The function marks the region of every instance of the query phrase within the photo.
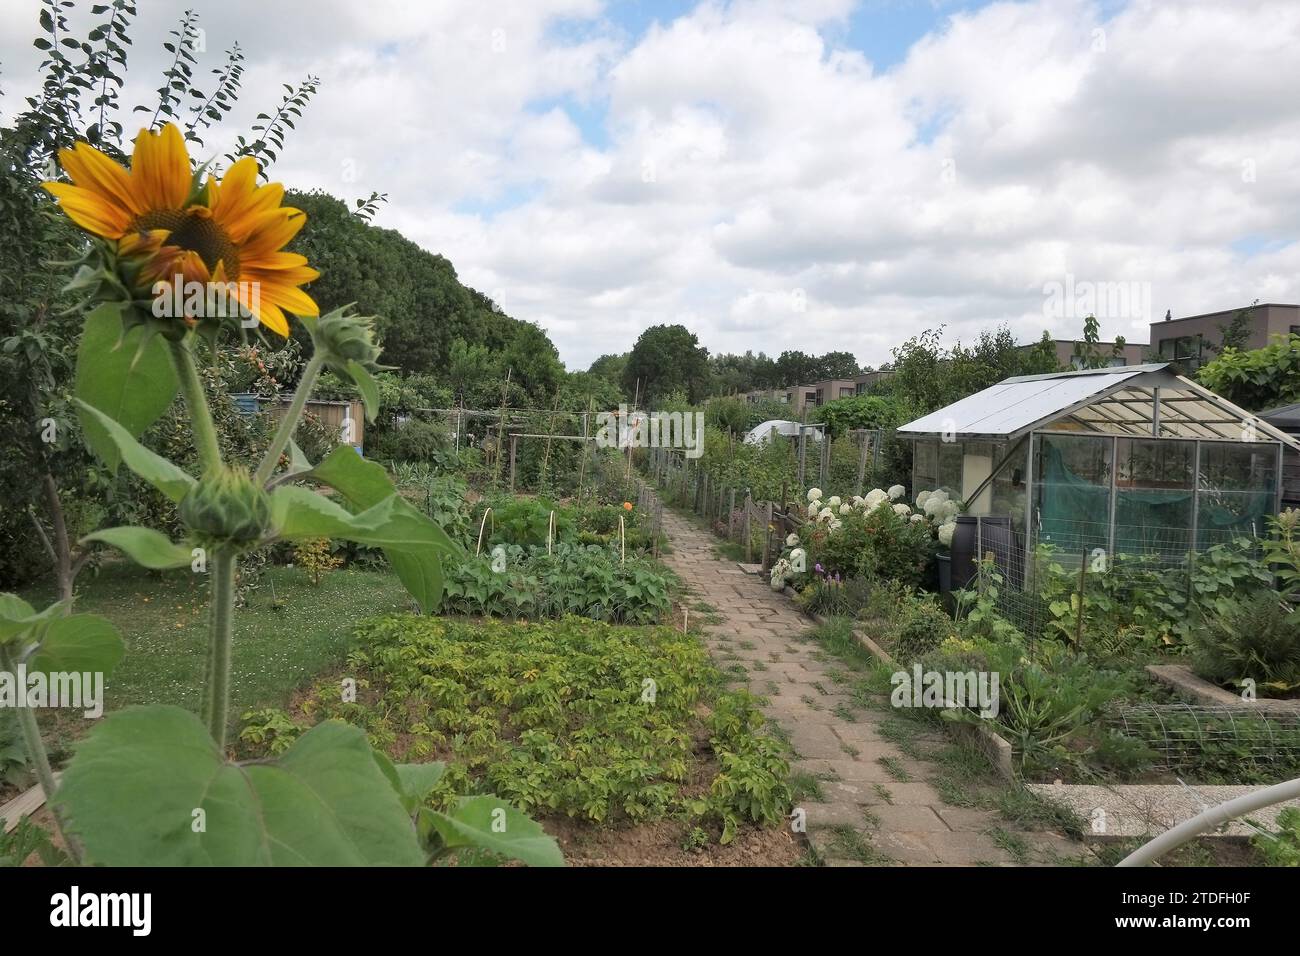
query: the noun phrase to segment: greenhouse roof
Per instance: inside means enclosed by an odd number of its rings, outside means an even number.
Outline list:
[[[913,438],[947,436],[954,440],[973,439],[1002,440],[1017,438],[1031,431],[1047,428],[1084,433],[1129,436],[1241,441],[1245,440],[1278,441],[1300,451],[1300,441],[1185,377],[1174,374],[1165,363],[1010,378],[899,428],[898,435]]]

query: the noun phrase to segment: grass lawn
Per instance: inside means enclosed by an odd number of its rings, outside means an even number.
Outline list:
[[[284,704],[293,690],[344,659],[356,622],[392,610],[410,609],[410,598],[392,573],[344,569],[325,575],[319,586],[313,586],[305,572],[297,568],[271,567],[245,609],[236,610],[231,693],[231,720],[250,708]],[[106,565],[96,577],[85,573],[79,580],[76,611],[103,615],[115,624],[126,643],[126,654],[106,683],[106,712],[142,703],[176,704],[198,713],[206,659],[207,578],[186,572],[151,573],[124,562]],[[55,754],[92,725],[78,714],[59,713],[47,728]],[[22,595],[39,607],[55,598],[50,588],[35,588]],[[271,582],[283,606],[278,610],[272,608]]]

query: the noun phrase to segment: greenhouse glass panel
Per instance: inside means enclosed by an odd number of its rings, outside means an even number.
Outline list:
[[[1201,550],[1243,535],[1260,536],[1267,534],[1267,518],[1274,513],[1277,488],[1277,445],[1266,443],[1202,442],[1197,510],[1198,543]]]
[[[1016,443],[1001,443],[994,448],[995,468],[1001,465],[992,482],[990,515],[1010,515],[1014,529],[1023,530],[1026,504],[1029,442],[1025,440],[1014,453],[1014,460],[1007,460],[1008,453],[1016,447]]]
[[[961,499],[963,486],[963,467],[964,447],[962,443],[940,441],[938,457],[938,478],[937,487],[946,490],[954,498]]]
[[[1035,436],[1034,499],[1040,540],[1068,553],[1098,548],[1109,549],[1109,533],[1112,439],[1108,436],[1076,436],[1057,433],[1039,433]]]
[[[920,491],[935,489],[938,485],[939,461],[939,440],[916,440],[913,449],[913,484],[912,493],[913,499]]]
[[[960,498],[962,487],[963,447],[961,443],[945,442],[938,440],[919,440],[915,443],[913,463],[913,497],[921,491],[943,488],[956,498]]]
[[[1118,439],[1114,544],[1114,552],[1118,554],[1183,556],[1192,545],[1191,531],[1194,520],[1194,472],[1196,443],[1192,441],[1146,439]]]

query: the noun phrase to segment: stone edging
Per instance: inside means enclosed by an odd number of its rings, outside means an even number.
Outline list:
[[[1164,664],[1160,665],[1147,665],[1145,669],[1150,676],[1201,703],[1229,707],[1242,710],[1256,710],[1274,716],[1292,716],[1300,718],[1300,700],[1258,698],[1251,702],[1234,693],[1217,686],[1197,676],[1186,664]]]

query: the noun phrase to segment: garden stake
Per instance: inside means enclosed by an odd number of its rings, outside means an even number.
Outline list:
[[[1086,581],[1088,562],[1088,553],[1085,547],[1082,553],[1079,581],[1077,619],[1076,623],[1075,648],[1076,654],[1081,648],[1084,617]]]
[[[481,520],[475,554],[476,556],[480,555],[484,528],[489,516],[492,516],[492,507],[487,507]],[[494,520],[493,516],[493,528],[495,532]]]

